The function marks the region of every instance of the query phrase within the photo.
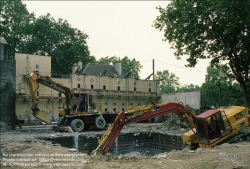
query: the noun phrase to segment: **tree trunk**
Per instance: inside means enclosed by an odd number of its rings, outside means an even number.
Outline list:
[[[249,93],[248,92],[246,83],[241,83],[241,86],[243,93],[245,105],[247,108],[250,108],[250,102]]]

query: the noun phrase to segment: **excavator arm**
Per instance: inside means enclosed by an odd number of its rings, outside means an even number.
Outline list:
[[[97,148],[91,153],[95,155],[98,154],[105,154],[108,152],[116,138],[120,133],[122,129],[125,125],[142,121],[156,117],[161,116],[172,113],[175,113],[180,119],[184,120],[191,129],[195,129],[197,127],[194,123],[195,119],[195,114],[191,111],[186,109],[182,104],[173,102],[167,102],[165,103],[157,104],[149,106],[141,106],[137,107],[134,109],[129,109],[127,113],[123,112],[119,113],[115,120],[105,133],[99,142],[99,144]],[[194,134],[197,130],[193,130]]]
[[[53,81],[52,81],[50,77],[40,75],[38,72],[34,71],[29,75],[28,85],[30,86],[30,93],[32,101],[32,108],[33,116],[47,123],[47,124],[51,123],[51,119],[48,117],[46,113],[42,111],[37,107],[38,101],[38,94],[37,90],[38,88],[38,84],[41,84],[53,89],[64,94],[66,98],[66,106],[65,113],[63,114],[67,115],[70,114],[71,98],[71,93],[70,89],[60,84]]]

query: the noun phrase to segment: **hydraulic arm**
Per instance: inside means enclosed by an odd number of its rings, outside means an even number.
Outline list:
[[[65,115],[69,115],[70,114],[71,98],[71,93],[70,89],[60,84],[53,81],[52,81],[50,77],[40,75],[38,72],[33,71],[30,75],[29,79],[30,93],[32,101],[32,106],[33,116],[49,124],[50,122],[51,124],[51,119],[42,111],[37,107],[38,101],[38,94],[37,90],[38,88],[38,84],[42,84],[59,92],[64,94],[66,98],[66,104]]]
[[[116,138],[120,133],[123,127],[131,123],[134,123],[142,121],[156,117],[172,113],[174,113],[179,116],[180,119],[184,120],[191,129],[195,129],[196,127],[195,123],[194,125],[195,116],[192,111],[186,109],[182,104],[178,103],[171,102],[167,102],[165,103],[148,106],[142,106],[137,107],[134,109],[129,109],[127,113],[123,112],[120,112],[113,123],[112,124],[108,129],[99,142],[99,144],[97,148],[91,153],[94,154],[105,154],[108,152]]]

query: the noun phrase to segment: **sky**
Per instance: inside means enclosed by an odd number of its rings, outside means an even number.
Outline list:
[[[154,58],[155,68],[155,73],[158,71],[168,70],[170,73],[174,73],[178,78],[181,85],[189,84],[200,85],[205,81],[206,69],[209,63],[209,60],[200,60],[194,68],[186,68],[184,64],[188,64],[184,55],[181,60],[177,60],[174,55],[175,50],[169,48],[171,47],[168,42],[161,41],[164,39],[164,32],[161,32],[153,27],[152,28],[153,22],[160,14],[156,8],[157,6],[166,7],[170,1],[78,1],[34,1],[24,0],[23,2],[30,13],[33,12],[37,18],[48,13],[55,19],[61,18],[68,21],[71,26],[82,31],[88,35],[87,43],[91,55],[95,56],[97,60],[107,56],[116,56],[122,58],[126,56],[130,59],[135,59],[140,62],[143,67],[140,73],[140,79],[145,79],[153,72],[152,63]]]

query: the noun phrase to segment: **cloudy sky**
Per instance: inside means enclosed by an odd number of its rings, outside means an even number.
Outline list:
[[[152,73],[152,61],[155,60],[155,72],[158,71],[168,70],[180,78],[181,85],[190,84],[200,85],[204,82],[206,71],[208,64],[208,60],[202,60],[197,64],[195,68],[186,68],[186,56],[179,60],[174,57],[174,51],[167,42],[162,41],[164,33],[152,27],[153,22],[159,14],[155,7],[159,6],[166,7],[169,2],[167,1],[32,1],[24,0],[23,2],[29,11],[35,13],[37,17],[50,13],[53,18],[56,19],[61,18],[66,20],[74,27],[86,33],[89,37],[87,42],[91,55],[94,55],[98,59],[108,56],[117,56],[121,58],[126,56],[131,59],[134,58],[140,62],[143,67],[140,74],[140,78],[144,79]]]

